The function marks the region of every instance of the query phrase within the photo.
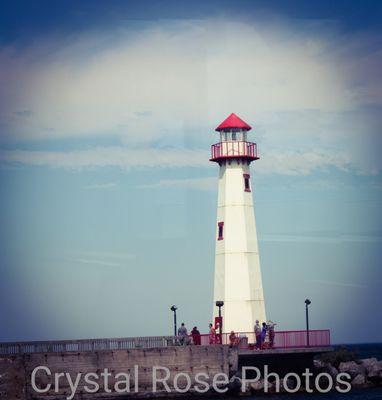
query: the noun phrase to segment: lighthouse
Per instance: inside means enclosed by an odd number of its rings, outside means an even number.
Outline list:
[[[256,144],[247,140],[247,136],[252,127],[232,112],[215,130],[220,134],[220,141],[211,147],[211,160],[219,165],[219,176],[216,235],[213,318],[218,316],[216,301],[225,301],[221,311],[224,332],[253,332],[256,319],[261,322],[266,321],[266,316],[255,219],[253,203],[253,193],[254,189],[251,185],[250,166],[251,162],[259,159]]]

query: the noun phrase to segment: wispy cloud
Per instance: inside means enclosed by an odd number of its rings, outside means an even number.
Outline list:
[[[266,242],[283,242],[306,243],[332,243],[336,244],[343,243],[382,243],[382,236],[378,235],[346,234],[336,233],[318,234],[290,234],[287,233],[283,234],[259,234],[259,241]]]
[[[139,186],[142,188],[161,188],[165,187],[184,188],[211,191],[215,191],[217,188],[217,177],[208,177],[204,178],[200,178],[178,179],[163,179],[153,183]]]
[[[118,259],[125,260],[132,260],[136,258],[135,254],[121,252],[103,251],[84,251],[80,253],[80,254],[86,257],[98,257]]]
[[[85,190],[98,190],[111,189],[116,187],[118,183],[114,182],[107,182],[105,183],[100,183],[89,185],[84,187]]]
[[[357,167],[353,164],[350,156],[343,152],[339,153],[334,153],[331,149],[326,151],[319,149],[313,149],[305,151],[297,151],[285,150],[281,149],[273,150],[265,154],[264,158],[256,165],[258,171],[266,173],[276,173],[284,175],[307,175],[317,170],[324,171],[333,168],[343,171],[347,171],[350,169],[356,169]]]
[[[16,111],[14,114],[20,117],[28,117],[32,116],[33,113],[29,110],[24,110],[20,111]]]
[[[85,251],[74,255],[68,258],[70,262],[82,264],[95,266],[116,267],[121,267],[129,265],[130,262],[136,258],[135,254],[113,252],[103,251]]]
[[[367,287],[367,285],[353,283],[341,282],[334,281],[318,280],[312,280],[308,282],[310,282],[324,285],[331,286],[347,288],[351,288],[366,289]]]
[[[27,165],[57,167],[61,168],[76,169],[100,167],[113,166],[126,170],[135,167],[198,167],[208,165],[208,159],[205,152],[196,150],[178,149],[131,149],[122,146],[118,147],[100,147],[84,150],[62,152],[56,151],[36,151],[14,150],[0,151],[0,161],[10,163],[19,163]]]
[[[121,266],[122,264],[120,263],[108,261],[95,259],[91,259],[77,258],[79,259],[75,259],[72,261],[76,263],[87,264],[105,266],[109,266],[113,267],[117,266]]]
[[[210,168],[208,148],[204,149],[158,148],[137,148],[133,149],[123,146],[116,146],[112,147],[97,147],[85,150],[67,151],[39,151],[17,150],[0,150],[0,162],[8,164],[18,164],[79,170],[85,168],[116,167],[126,171],[132,168],[158,168],[201,167]],[[353,163],[352,159],[344,153],[335,154],[331,151],[311,150],[304,152],[283,151],[281,150],[268,152],[256,165],[258,174],[307,175],[317,171],[326,171],[331,168],[335,168],[341,171],[359,171],[357,165]],[[154,186],[185,185],[192,185],[208,187],[208,181],[204,180],[169,181],[165,180],[159,182]],[[93,185],[90,189],[106,188],[105,186]],[[374,174],[374,171],[368,171],[369,174]],[[110,184],[105,185],[110,188]]]

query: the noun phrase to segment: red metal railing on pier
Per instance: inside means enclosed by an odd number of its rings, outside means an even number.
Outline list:
[[[306,339],[308,338],[307,331],[303,330],[297,331],[275,331],[273,341],[271,339],[268,332],[261,346],[263,350],[272,348],[275,349],[301,348],[316,347],[323,347],[330,346],[330,330],[309,330],[309,347]],[[229,333],[223,333],[221,337],[216,333],[215,338],[211,335],[201,335],[201,345],[218,344],[235,345],[243,349],[254,349],[258,347],[256,344],[256,336],[254,332],[240,332],[233,335]]]

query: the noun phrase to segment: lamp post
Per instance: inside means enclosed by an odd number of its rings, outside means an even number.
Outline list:
[[[307,343],[307,347],[310,347],[309,338],[309,312],[308,307],[311,303],[312,302],[308,299],[305,300],[306,319],[306,327]]]
[[[220,338],[222,338],[222,322],[221,309],[224,305],[224,301],[216,301],[216,303],[215,303],[219,310],[218,312],[219,320],[219,330]]]
[[[174,305],[172,306],[171,306],[170,310],[173,311],[174,315],[174,336],[177,336],[177,320],[176,313],[177,307],[178,306]]]

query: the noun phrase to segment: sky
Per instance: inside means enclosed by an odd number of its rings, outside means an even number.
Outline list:
[[[211,319],[218,173],[217,166],[209,161],[210,145],[218,141],[215,127],[233,111],[254,127],[248,136],[258,144],[260,159],[252,165],[252,182],[267,314],[283,330],[305,329],[304,299],[311,298],[310,319],[312,329],[330,328],[334,343],[381,342],[382,180],[381,137],[382,91],[382,3],[375,1],[193,1],[107,1],[88,1],[2,1],[0,8],[0,316],[0,341],[163,335],[172,334],[171,304],[179,306],[178,319],[205,332]]]

